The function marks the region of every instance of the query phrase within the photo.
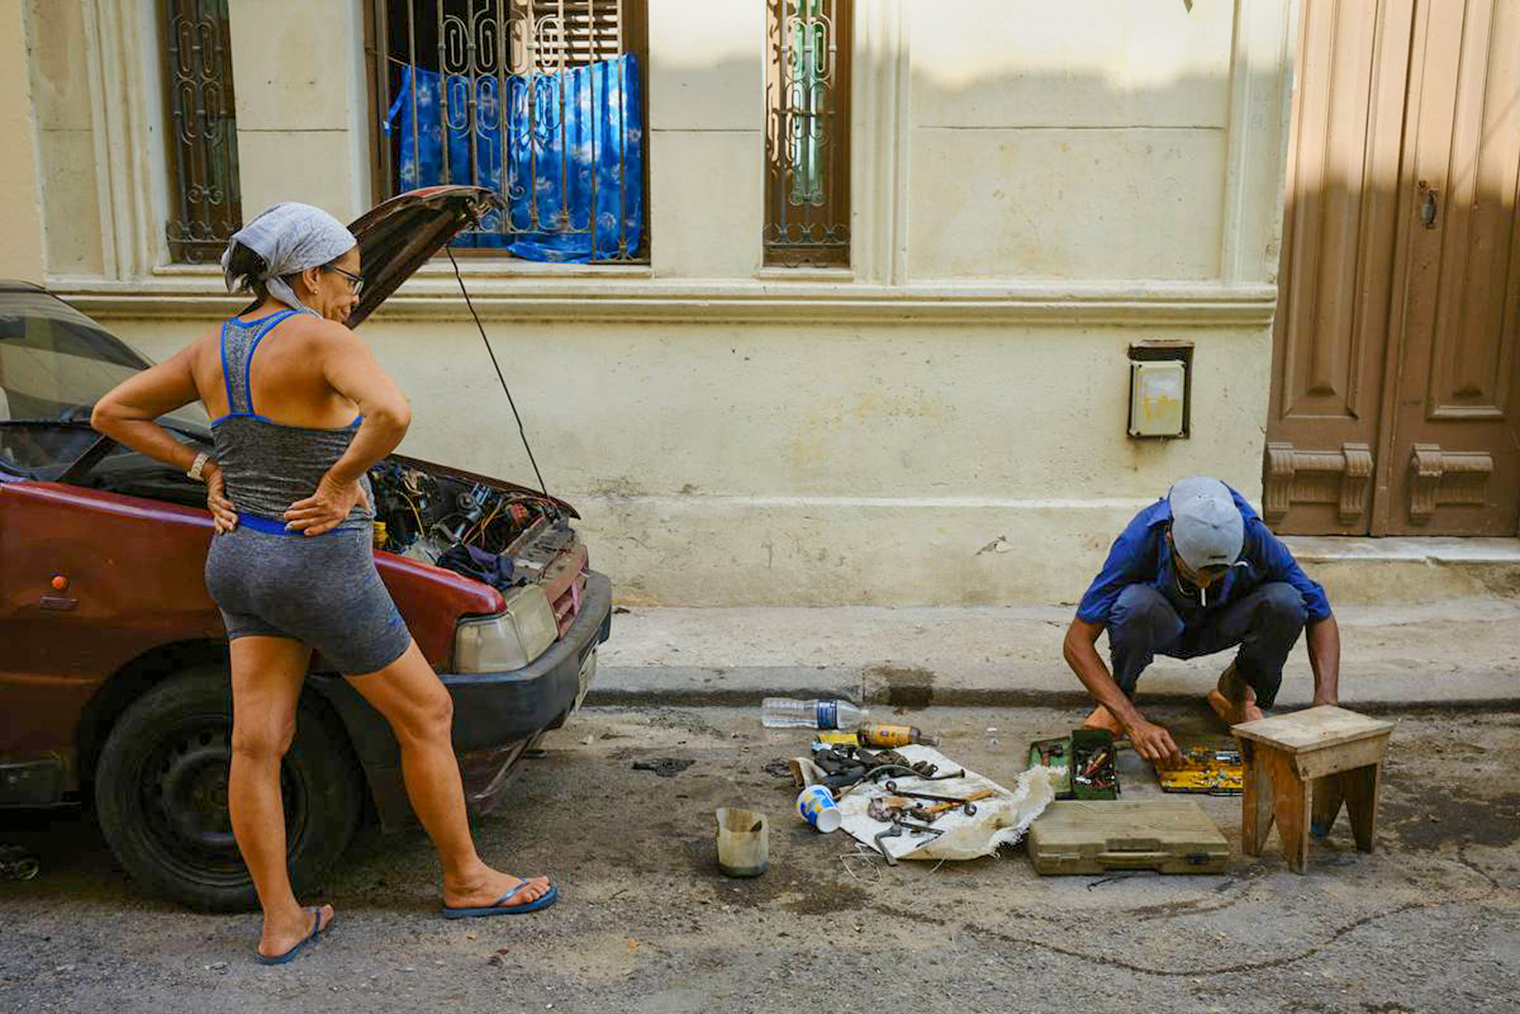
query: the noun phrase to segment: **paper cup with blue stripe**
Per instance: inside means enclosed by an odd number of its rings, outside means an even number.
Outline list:
[[[813,785],[804,789],[797,798],[797,808],[800,815],[820,832],[829,833],[839,829],[842,823],[842,814],[829,790],[821,785]]]

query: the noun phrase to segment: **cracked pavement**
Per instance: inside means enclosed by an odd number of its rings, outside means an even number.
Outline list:
[[[762,730],[756,708],[593,708],[547,739],[548,757],[526,763],[509,803],[476,826],[483,856],[516,873],[554,872],[562,882],[562,902],[539,914],[450,923],[437,915],[437,863],[423,834],[362,832],[320,897],[338,908],[333,930],[306,956],[284,968],[254,966],[257,916],[193,914],[140,892],[115,865],[88,813],[10,813],[2,836],[40,853],[43,875],[28,883],[0,883],[0,1010],[94,1012],[312,1009],[408,1012],[443,1002],[456,1010],[669,1012],[888,1008],[934,1011],[1044,1010],[1075,1006],[1233,1012],[1302,1011],[1364,1013],[1513,1010],[1520,984],[1520,788],[1513,784],[1520,733],[1512,715],[1457,711],[1404,714],[1389,749],[1375,854],[1356,853],[1343,812],[1330,839],[1313,843],[1307,877],[1286,871],[1274,832],[1260,860],[1240,854],[1240,799],[1197,797],[1231,843],[1226,876],[1038,877],[1020,849],[969,863],[881,865],[841,834],[820,836],[791,815],[791,784],[764,773],[765,762],[806,751],[807,730]],[[1010,785],[1030,741],[1076,724],[1077,710],[939,708],[911,711],[899,719],[943,734],[942,753]],[[771,871],[754,881],[729,881],[715,871],[714,808],[741,804],[771,814]],[[1181,732],[1221,732],[1200,705],[1148,709]],[[1159,793],[1148,768],[1126,750],[1120,757],[1126,799]],[[662,756],[694,761],[669,779],[630,766]]]

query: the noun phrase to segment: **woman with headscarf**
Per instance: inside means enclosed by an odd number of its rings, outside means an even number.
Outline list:
[[[221,261],[229,289],[252,291],[255,302],[163,363],[134,376],[98,401],[91,422],[112,439],[205,481],[215,530],[206,565],[206,585],[224,616],[230,646],[234,715],[228,798],[234,834],[264,909],[263,934],[255,957],[262,963],[287,962],[330,924],[332,906],[300,907],[288,874],[279,770],[293,736],[299,696],[315,648],[389,721],[399,743],[408,797],[442,858],[444,915],[451,917],[518,913],[548,907],[559,894],[548,878],[522,879],[495,871],[480,859],[471,840],[458,765],[451,743],[452,699],[416,646],[378,574],[372,554],[372,498],[366,471],[397,447],[411,421],[408,401],[358,337],[343,324],[357,303],[363,280],[356,238],[335,218],[307,204],[281,203],[267,210],[234,235]],[[154,421],[192,400],[201,400],[213,421],[215,457],[189,449]]]

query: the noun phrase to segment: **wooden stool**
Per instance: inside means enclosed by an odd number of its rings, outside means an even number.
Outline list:
[[[1305,871],[1310,829],[1318,838],[1328,835],[1344,800],[1359,851],[1373,851],[1375,819],[1381,779],[1381,764],[1394,723],[1375,720],[1335,706],[1320,707],[1236,725],[1231,730],[1240,745],[1244,770],[1243,817],[1243,852],[1258,857],[1275,817],[1288,867],[1301,875]]]

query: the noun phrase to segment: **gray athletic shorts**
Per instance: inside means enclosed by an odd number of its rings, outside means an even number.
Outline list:
[[[229,641],[246,636],[274,636],[298,640],[312,647],[343,675],[363,675],[383,669],[402,655],[412,638],[376,569],[369,528],[342,528],[317,536],[270,533],[241,523],[232,532],[214,535],[204,571],[207,587],[224,616]]]

